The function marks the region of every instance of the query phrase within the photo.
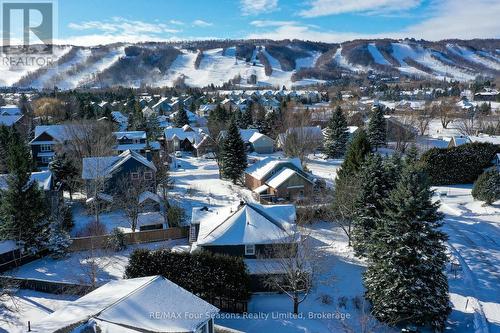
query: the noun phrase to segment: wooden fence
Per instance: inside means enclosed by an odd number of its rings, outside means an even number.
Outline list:
[[[2,285],[11,286],[15,288],[24,289],[34,290],[36,291],[54,294],[62,294],[77,295],[82,296],[88,293],[95,288],[89,285],[72,283],[55,281],[51,281],[38,279],[22,278],[7,276],[0,276],[0,280],[2,283]]]
[[[125,233],[124,241],[125,245],[129,245],[143,243],[163,241],[177,239],[186,238],[188,235],[188,229],[176,227],[173,228],[143,231],[138,231],[134,233]],[[72,243],[68,250],[71,252],[107,248],[111,235],[103,235],[101,236],[95,236],[72,238]]]
[[[2,273],[9,270],[23,265],[33,261],[39,259],[48,254],[48,249],[44,249],[35,254],[27,253],[29,254],[23,254],[19,251],[12,251],[11,256],[8,261],[2,262],[0,265],[0,273]]]

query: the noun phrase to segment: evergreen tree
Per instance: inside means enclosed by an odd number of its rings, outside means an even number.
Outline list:
[[[354,249],[357,255],[365,255],[367,246],[371,243],[371,236],[376,227],[377,220],[381,217],[384,207],[384,201],[388,196],[390,190],[386,172],[384,169],[384,164],[381,156],[377,154],[372,154],[365,160],[357,177],[359,181],[359,186],[355,205],[356,205],[353,224],[353,233],[352,237]]]
[[[155,141],[160,137],[162,133],[160,127],[160,125],[157,114],[152,114],[147,120],[147,127],[148,141]]]
[[[245,129],[252,125],[253,121],[252,116],[252,114],[250,110],[245,110],[247,111],[243,112],[242,117],[240,123],[240,128]]]
[[[328,158],[339,158],[343,156],[345,152],[348,140],[347,123],[346,119],[339,105],[332,116],[327,126],[324,141],[324,152]]]
[[[364,275],[364,282],[366,289],[366,296],[373,306],[372,312],[380,320],[393,325],[406,325],[431,326],[437,330],[443,330],[445,321],[450,311],[447,279],[444,273],[446,258],[444,242],[446,238],[445,234],[438,230],[441,226],[442,214],[438,213],[439,202],[432,202],[432,195],[426,175],[414,165],[407,165],[395,189],[390,193],[384,212],[384,216],[379,222],[368,250],[369,266]]]
[[[187,124],[188,125],[190,124],[188,116],[186,110],[183,108],[181,108],[176,114],[174,118],[174,126],[177,127],[182,127]]]
[[[386,133],[387,129],[386,121],[384,117],[384,111],[380,106],[373,109],[371,113],[369,118],[368,129],[368,136],[371,146],[378,150],[379,147],[385,144],[386,140]]]
[[[371,150],[371,147],[366,134],[364,130],[360,129],[354,138],[347,151],[345,158],[337,175],[339,178],[344,177],[350,177],[358,172],[367,154],[369,154]]]
[[[222,143],[223,147],[221,154],[222,175],[226,178],[231,179],[235,185],[239,178],[240,179],[247,165],[247,159],[245,146],[238,129],[234,120],[231,120],[227,133],[227,134]]]
[[[9,172],[7,179],[8,190],[1,191],[0,212],[0,219],[3,223],[0,224],[0,238],[14,240],[30,251],[36,251],[45,240],[47,231],[46,224],[48,213],[47,205],[43,193],[39,188],[36,182],[30,181],[31,171],[31,158],[29,149],[15,132],[8,148],[7,161],[7,165]]]
[[[60,181],[62,185],[62,189],[68,189],[70,196],[71,201],[72,199],[73,185],[77,178],[78,174],[78,170],[73,164],[72,160],[68,158],[65,153],[61,154],[57,154],[53,160],[49,165],[50,170],[51,170],[55,177],[56,181]]]
[[[60,258],[66,255],[68,249],[72,242],[70,236],[67,231],[66,232],[62,226],[62,223],[56,219],[51,222],[49,226],[49,230],[48,239],[46,243],[46,247],[50,252],[52,257],[56,258]]]

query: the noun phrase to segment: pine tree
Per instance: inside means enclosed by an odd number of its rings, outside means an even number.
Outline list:
[[[240,179],[247,165],[247,159],[245,146],[238,129],[234,120],[231,120],[229,126],[226,136],[222,144],[223,146],[221,157],[222,174],[224,177],[232,180],[235,185],[238,179]]]
[[[385,144],[386,140],[386,121],[384,117],[384,111],[380,106],[373,109],[370,115],[368,126],[368,136],[371,146],[378,150],[379,147]]]
[[[364,282],[366,289],[366,296],[373,306],[372,312],[380,320],[390,324],[430,326],[437,330],[443,330],[445,321],[450,311],[447,279],[444,273],[446,258],[444,242],[446,238],[445,234],[438,230],[441,225],[442,215],[438,211],[439,203],[432,202],[432,195],[426,175],[414,165],[407,165],[396,187],[389,196],[384,212],[384,216],[378,225],[372,242],[368,249],[369,265],[364,275]]]
[[[324,152],[328,158],[339,158],[343,156],[345,152],[348,140],[347,123],[346,119],[339,105],[332,116],[327,126],[324,141]]]
[[[14,240],[23,245],[27,250],[36,251],[45,240],[47,232],[46,223],[48,215],[47,203],[42,192],[39,188],[37,182],[30,181],[31,169],[31,156],[28,148],[16,132],[13,136],[8,149],[7,160],[7,164],[9,172],[7,179],[8,189],[1,192],[0,211],[0,220],[4,222],[0,224],[0,238]]]
[[[358,172],[367,154],[369,154],[371,150],[370,144],[365,131],[361,129],[355,136],[346,153],[345,159],[342,164],[340,169],[337,173],[337,177],[350,177]]]
[[[50,223],[49,228],[49,232],[48,239],[46,245],[47,248],[50,252],[52,257],[56,258],[60,258],[66,255],[68,249],[72,242],[69,234],[64,229],[59,221],[55,220]]]
[[[174,126],[177,127],[182,127],[187,124],[188,125],[190,124],[188,116],[186,111],[184,108],[180,108],[177,112],[174,118]]]
[[[383,161],[381,156],[377,154],[372,154],[365,160],[357,177],[359,182],[359,187],[356,200],[353,227],[353,233],[352,237],[354,249],[357,255],[361,256],[366,254],[366,249],[371,240],[371,236],[376,227],[377,220],[381,217],[384,207],[384,202],[388,196],[390,189]]]
[[[160,123],[159,122],[158,117],[156,114],[152,114],[147,120],[147,127],[148,141],[154,141],[158,139],[161,135]]]

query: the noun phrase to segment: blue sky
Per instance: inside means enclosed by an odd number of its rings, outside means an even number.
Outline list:
[[[269,38],[276,39],[293,38],[333,42],[338,42],[358,38],[411,37],[435,40],[450,38],[500,38],[500,1],[496,0],[203,0],[57,0],[58,41],[75,44],[88,45],[121,41],[174,40],[217,38]]]

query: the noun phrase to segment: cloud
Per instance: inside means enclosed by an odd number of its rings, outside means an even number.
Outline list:
[[[184,25],[184,22],[177,20],[170,20],[169,23],[175,25]]]
[[[202,20],[201,19],[197,19],[192,22],[192,25],[198,27],[206,27],[213,26],[213,23]]]
[[[294,21],[254,21],[252,25],[258,28],[268,27],[272,30],[253,32],[246,37],[256,39],[262,38],[275,39],[298,39],[328,42],[341,42],[356,39],[394,38],[396,39],[410,37],[429,40],[437,40],[457,38],[461,39],[484,38],[500,38],[500,2],[496,0],[477,0],[472,3],[467,0],[435,0],[427,14],[420,22],[395,31],[378,33],[342,32],[331,30],[323,30],[311,25],[307,25]]]
[[[82,31],[89,30],[94,30],[109,34],[122,34],[131,35],[148,33],[151,34],[176,33],[180,31],[180,30],[169,28],[165,23],[150,23],[137,20],[131,20],[121,17],[114,17],[109,20],[103,21],[88,21],[77,23],[72,22],[67,25],[70,29]]]
[[[347,13],[368,13],[377,14],[399,12],[414,8],[421,4],[421,0],[310,0],[308,4],[309,8],[299,12],[299,15],[305,17],[315,17],[333,15]]]
[[[240,0],[240,5],[243,15],[253,15],[272,12],[278,9],[278,0]]]
[[[267,20],[255,20],[250,22],[250,24],[256,27],[271,27],[288,26],[298,24],[296,21],[287,21]]]

